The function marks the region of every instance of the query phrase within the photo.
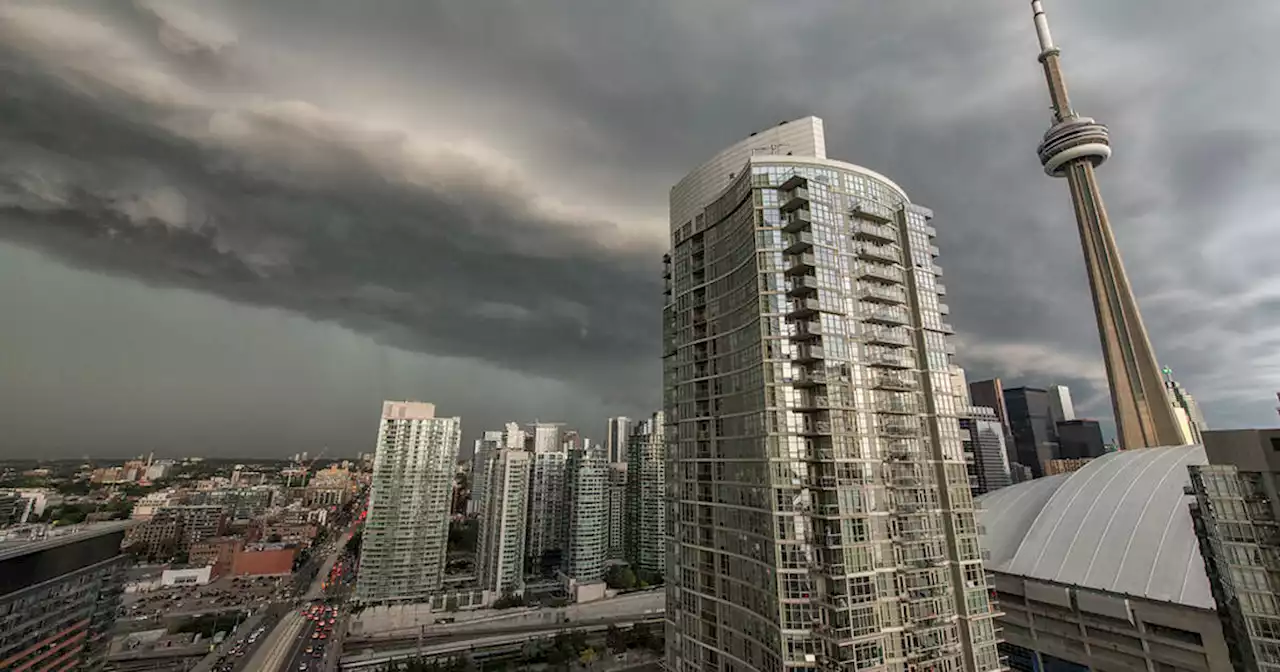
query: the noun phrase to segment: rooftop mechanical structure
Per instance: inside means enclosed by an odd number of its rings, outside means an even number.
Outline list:
[[[1052,104],[1053,122],[1037,149],[1046,174],[1068,180],[1083,249],[1121,449],[1184,444],[1173,409],[1166,399],[1161,372],[1124,268],[1098,185],[1095,169],[1112,156],[1108,128],[1092,118],[1079,116],[1071,106],[1060,64],[1060,51],[1053,41],[1041,0],[1032,0],[1031,4],[1041,52],[1038,58],[1043,66]]]

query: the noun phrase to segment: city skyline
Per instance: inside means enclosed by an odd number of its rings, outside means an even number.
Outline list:
[[[948,219],[941,238],[961,362],[972,381],[999,375],[1008,385],[1068,384],[1082,418],[1111,415],[1064,185],[1044,178],[1026,144],[1044,132],[1043,74],[1028,55],[1036,45],[1022,6],[985,0],[954,9],[758,7],[760,20],[723,27],[721,13],[660,1],[605,17],[589,5],[553,4],[540,13],[393,3],[378,17],[354,17],[322,5],[300,17],[285,2],[266,7],[177,3],[76,7],[14,2],[0,9],[1,57],[18,97],[1,102],[13,115],[0,137],[9,150],[0,166],[0,341],[8,356],[0,369],[0,457],[162,454],[241,455],[371,449],[370,411],[385,398],[430,399],[463,420],[464,444],[508,418],[554,418],[602,440],[608,416],[645,417],[660,405],[657,270],[665,243],[665,189],[692,163],[755,129],[811,112],[827,119],[831,154],[882,170]],[[1275,162],[1274,115],[1252,59],[1280,23],[1270,3],[1238,2],[1226,8],[1094,1],[1049,6],[1069,53],[1072,91],[1084,110],[1109,124],[1119,146],[1104,179],[1108,206],[1160,365],[1173,367],[1214,426],[1266,425],[1274,420],[1277,273],[1263,252],[1277,204],[1258,188]],[[751,45],[787,25],[794,41],[765,55]],[[882,48],[874,38],[887,33],[930,49]],[[634,25],[653,26],[653,40],[633,40]],[[77,423],[54,421],[69,406],[76,408]],[[1206,32],[1229,30],[1231,40],[1204,40]],[[1186,50],[1192,35],[1213,49]],[[718,74],[710,88],[693,72]]]

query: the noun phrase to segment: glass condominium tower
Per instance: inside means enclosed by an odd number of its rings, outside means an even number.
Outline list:
[[[1002,669],[967,474],[950,362],[950,338],[930,211],[911,203],[901,188],[875,172],[826,157],[822,120],[809,116],[770,128],[726,149],[689,174],[671,190],[671,250],[664,259],[664,401],[668,447],[666,663],[671,672],[775,672],[796,669],[965,672]]]

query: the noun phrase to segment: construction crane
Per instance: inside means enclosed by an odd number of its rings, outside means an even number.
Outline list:
[[[296,458],[294,471],[300,472],[302,479],[302,485],[306,484],[310,466],[323,457],[327,453],[328,449],[326,446],[320,453],[315,456],[308,459],[303,455]],[[293,487],[292,483],[294,474],[291,472],[289,478],[287,487]]]

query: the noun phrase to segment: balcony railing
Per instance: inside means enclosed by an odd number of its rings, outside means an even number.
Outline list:
[[[859,277],[873,278],[888,283],[902,284],[904,280],[903,270],[895,267],[872,263],[859,264],[856,274]]]
[[[802,232],[788,236],[788,246],[784,249],[784,253],[793,255],[811,250],[813,246],[813,237],[811,233],[807,231]]]
[[[898,374],[882,373],[872,378],[873,386],[883,389],[900,390],[913,390],[919,387],[919,383],[913,376],[906,374]]]
[[[900,287],[867,283],[861,283],[857,289],[857,295],[864,301],[893,304],[906,304],[906,292]]]
[[[810,253],[796,254],[789,258],[789,264],[784,272],[789,276],[806,275],[812,273],[816,266],[816,259],[814,255]]]
[[[811,212],[807,209],[802,208],[789,213],[783,217],[783,231],[787,233],[797,233],[809,229],[812,225],[812,219]]]
[[[857,244],[856,251],[859,257],[866,259],[871,259],[887,263],[897,263],[901,262],[902,256],[901,249],[895,245],[879,245],[868,243]]]
[[[911,338],[910,333],[907,329],[883,328],[878,329],[870,329],[863,333],[863,341],[869,344],[875,344],[901,346],[905,347],[911,345]]]
[[[808,190],[804,187],[798,187],[788,192],[784,201],[779,209],[783,213],[790,212],[808,206],[810,199]]]
[[[852,223],[852,228],[855,235],[860,239],[886,243],[896,243],[898,240],[898,234],[895,228],[889,225],[855,218]]]
[[[872,322],[890,325],[905,325],[910,324],[910,318],[906,310],[902,308],[880,308],[865,315],[864,320],[868,322]]]

